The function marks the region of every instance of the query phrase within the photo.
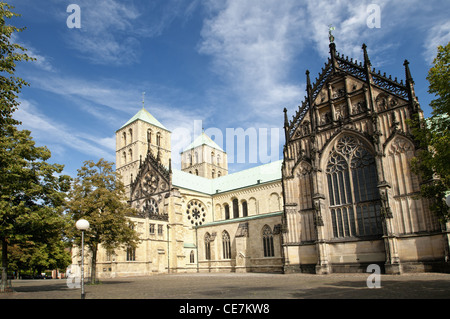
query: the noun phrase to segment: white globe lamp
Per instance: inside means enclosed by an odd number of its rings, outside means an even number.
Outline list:
[[[84,231],[88,230],[89,228],[89,223],[86,219],[81,219],[77,221],[75,225],[78,230],[81,230],[82,234],[81,247],[81,299],[85,299],[84,280]]]

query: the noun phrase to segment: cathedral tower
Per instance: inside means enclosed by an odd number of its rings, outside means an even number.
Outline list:
[[[126,187],[126,192],[129,196],[130,184],[136,178],[140,165],[145,159],[148,152],[151,152],[155,158],[159,159],[162,165],[168,168],[171,156],[171,132],[166,128],[151,114],[143,106],[139,111],[116,132],[116,171],[121,174],[124,183]]]
[[[212,179],[222,176],[227,175],[228,173],[227,155],[220,146],[217,145],[209,136],[202,132],[194,141],[181,152],[181,170],[192,174]]]

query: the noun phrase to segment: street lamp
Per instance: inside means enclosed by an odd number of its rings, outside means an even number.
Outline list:
[[[86,219],[81,219],[76,222],[76,228],[82,232],[81,249],[81,299],[85,299],[84,282],[84,231],[86,231],[89,227],[89,223]]]

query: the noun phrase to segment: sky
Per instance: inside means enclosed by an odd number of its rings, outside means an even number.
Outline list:
[[[293,116],[306,95],[306,69],[310,70],[313,81],[329,57],[328,26],[333,25],[337,51],[359,61],[363,60],[361,45],[365,42],[373,67],[399,80],[405,79],[404,60],[408,59],[420,104],[426,117],[431,115],[430,102],[434,97],[429,94],[426,77],[437,51],[437,46],[450,42],[450,2],[441,0],[372,0],[368,1],[282,0],[138,0],[129,1],[109,0],[9,0],[21,17],[11,19],[10,24],[27,29],[15,35],[13,40],[28,49],[27,53],[37,59],[33,62],[19,62],[15,73],[30,83],[19,95],[20,106],[13,116],[22,122],[21,128],[30,130],[38,146],[47,146],[52,153],[51,162],[65,165],[63,173],[74,177],[85,160],[99,161],[100,157],[115,163],[115,132],[142,108],[143,102],[148,111],[172,132],[172,155],[175,168],[179,168],[179,153],[204,129],[229,154],[229,173],[282,158],[283,139],[283,109],[287,108],[289,119]],[[232,131],[249,133],[244,160],[238,160],[238,152],[231,149],[233,140]],[[78,5],[79,11],[75,10],[69,5]]]

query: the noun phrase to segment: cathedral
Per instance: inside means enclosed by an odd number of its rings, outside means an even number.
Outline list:
[[[362,46],[364,61],[358,62],[337,52],[335,42],[331,41],[329,58],[313,84],[306,70],[306,97],[290,120],[285,108],[284,124],[285,140],[283,159],[234,173],[228,174],[227,153],[203,132],[181,151],[181,170],[171,168],[171,132],[143,107],[116,132],[116,169],[125,184],[130,205],[138,210],[139,215],[130,217],[142,240],[138,247],[114,251],[99,250],[97,274],[102,277],[148,275],[160,273],[217,272],[273,272],[278,273],[301,272],[324,274],[339,272],[365,272],[368,265],[377,263],[386,274],[399,274],[410,271],[448,271],[450,232],[450,223],[441,224],[431,212],[427,201],[417,196],[421,181],[411,172],[410,161],[418,150],[406,121],[416,115],[423,117],[408,64],[405,59],[405,83],[372,68],[365,44]]]

